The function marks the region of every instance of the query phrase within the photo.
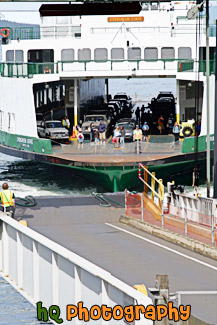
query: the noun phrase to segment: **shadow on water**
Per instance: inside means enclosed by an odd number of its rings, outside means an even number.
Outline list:
[[[1,167],[0,180],[1,182],[6,181],[4,180],[19,183],[22,188],[22,184],[33,187],[36,187],[42,190],[52,191],[60,193],[62,190],[64,194],[71,194],[75,193],[80,194],[88,194],[93,191],[102,192],[105,190],[101,184],[94,184],[81,177],[74,175],[71,169],[58,166],[49,165],[36,162],[28,161],[17,161],[15,162],[9,162],[7,166],[8,167],[4,166],[3,171]]]

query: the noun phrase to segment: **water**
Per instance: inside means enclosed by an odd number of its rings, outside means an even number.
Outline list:
[[[134,102],[150,102],[153,97],[157,97],[159,91],[171,91],[176,98],[176,80],[173,78],[132,78],[128,80],[126,79],[109,79],[109,93],[113,96],[118,92],[126,92],[130,96],[131,96]]]

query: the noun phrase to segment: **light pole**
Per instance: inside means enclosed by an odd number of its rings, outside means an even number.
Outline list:
[[[209,0],[206,0],[206,87],[207,107],[207,156],[206,167],[207,171],[206,175],[207,185],[207,197],[210,197],[210,120],[209,122],[210,118],[209,97],[209,76],[210,72],[209,65]]]

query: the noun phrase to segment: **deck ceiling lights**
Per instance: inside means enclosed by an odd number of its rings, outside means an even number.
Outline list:
[[[118,2],[96,3],[90,2],[92,3],[74,4],[44,4],[40,7],[39,11],[41,16],[73,16],[96,15],[109,15],[132,14],[139,14],[142,8],[140,2],[136,1],[134,2]]]

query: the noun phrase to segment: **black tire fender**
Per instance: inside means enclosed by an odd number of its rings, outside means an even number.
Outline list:
[[[193,131],[191,127],[187,126],[183,128],[182,132],[185,138],[186,137],[190,137],[192,135]]]

